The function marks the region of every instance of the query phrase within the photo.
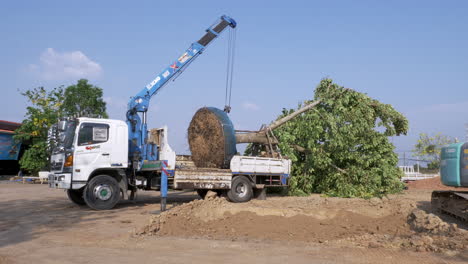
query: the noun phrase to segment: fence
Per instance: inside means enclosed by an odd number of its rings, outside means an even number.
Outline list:
[[[414,157],[412,152],[408,151],[397,152],[399,159],[399,168],[404,172],[405,176],[401,180],[406,182],[431,178],[439,176],[439,173],[421,173],[420,170],[421,167],[426,167],[431,161],[423,159],[416,157]]]

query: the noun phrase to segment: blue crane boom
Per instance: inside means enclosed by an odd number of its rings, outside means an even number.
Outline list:
[[[152,97],[171,80],[177,76],[204,51],[204,49],[228,27],[235,28],[237,24],[235,20],[227,16],[223,15],[211,26],[207,29],[205,34],[196,42],[192,43],[188,49],[176,60],[167,67],[152,81],[136,95],[130,99],[128,105],[127,118],[127,122],[129,129],[129,157],[133,164],[134,169],[140,169],[143,160],[147,160],[151,161],[158,160],[158,151],[154,147],[146,144],[148,135],[147,126],[147,119],[146,115],[149,107],[149,103]]]

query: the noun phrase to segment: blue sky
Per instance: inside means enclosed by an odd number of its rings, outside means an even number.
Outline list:
[[[359,91],[393,106],[410,118],[410,131],[408,136],[393,139],[398,151],[411,150],[420,132],[432,133],[439,132],[465,140],[464,124],[468,122],[468,1],[197,1],[3,1],[0,10],[0,72],[3,108],[0,119],[21,122],[25,112],[26,102],[18,91],[41,86],[48,88],[71,84],[80,78],[88,78],[91,83],[103,88],[110,117],[124,120],[127,100],[139,91],[195,41],[203,35],[205,29],[221,15],[226,14],[236,19],[238,23],[231,117],[237,129],[256,129],[263,123],[268,123],[278,115],[283,107],[289,108],[296,107],[299,102],[312,98],[314,88],[322,78],[329,77],[339,84]],[[202,106],[213,106],[223,108],[228,34],[224,35],[209,47],[176,81],[171,83],[153,98],[149,114],[149,127],[169,126],[170,144],[180,153],[188,153],[186,130],[195,111]]]

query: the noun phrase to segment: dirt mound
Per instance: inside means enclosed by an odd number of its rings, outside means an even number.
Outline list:
[[[458,227],[454,224],[451,225],[445,222],[434,214],[428,214],[424,211],[419,209],[415,209],[409,214],[408,218],[408,222],[413,230],[420,232],[425,232],[433,234],[440,234],[451,235],[455,233]]]
[[[414,181],[407,183],[408,190],[409,189],[419,189],[438,190],[453,190],[464,191],[468,191],[468,188],[462,188],[446,186],[442,184],[440,177],[436,177],[428,179]]]
[[[290,240],[311,242],[321,242],[341,238],[345,235],[362,235],[369,232],[373,233],[398,232],[398,227],[406,223],[404,218],[393,218],[383,217],[377,224],[374,218],[347,211],[331,212],[331,218],[324,216],[318,218],[293,212],[285,212],[281,215],[274,211],[260,210],[260,215],[250,209],[243,211],[231,207],[229,203],[223,199],[214,199],[207,202],[199,200],[180,206],[161,216],[153,218],[144,233],[175,236],[205,236],[220,239],[247,239]],[[217,210],[220,207],[224,209]]]
[[[348,199],[313,197],[302,198],[296,197],[280,197],[262,201],[253,201],[243,204],[232,204],[221,198],[194,201],[179,206],[152,218],[149,224],[139,234],[184,237],[199,237],[234,240],[267,240],[325,243],[346,246],[396,248],[438,252],[449,251],[460,251],[468,249],[468,233],[454,225],[449,225],[436,216],[420,210],[414,210],[414,206],[406,201],[382,199],[371,201],[360,199]]]
[[[216,168],[223,168],[224,164],[225,150],[225,138],[223,132],[223,127],[220,121],[216,115],[206,107],[205,107],[198,110],[193,117],[188,129],[188,139],[193,161],[197,167]]]
[[[410,240],[410,243],[419,250],[424,251],[440,251],[441,249],[456,250],[463,250],[468,249],[468,231],[458,228],[456,224],[450,224],[445,222],[437,216],[431,213],[429,214],[424,211],[419,209],[414,209],[408,216],[408,223],[413,231],[417,232],[417,235]]]

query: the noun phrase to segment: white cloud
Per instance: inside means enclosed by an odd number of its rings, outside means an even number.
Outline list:
[[[47,80],[62,80],[84,78],[95,78],[102,74],[102,68],[98,63],[91,60],[81,51],[62,52],[58,52],[51,48],[47,48],[40,56],[40,60],[38,64],[30,64],[29,69],[40,76],[40,78]]]
[[[260,109],[260,107],[258,105],[251,102],[244,102],[242,105],[243,108],[247,110],[256,111]]]

